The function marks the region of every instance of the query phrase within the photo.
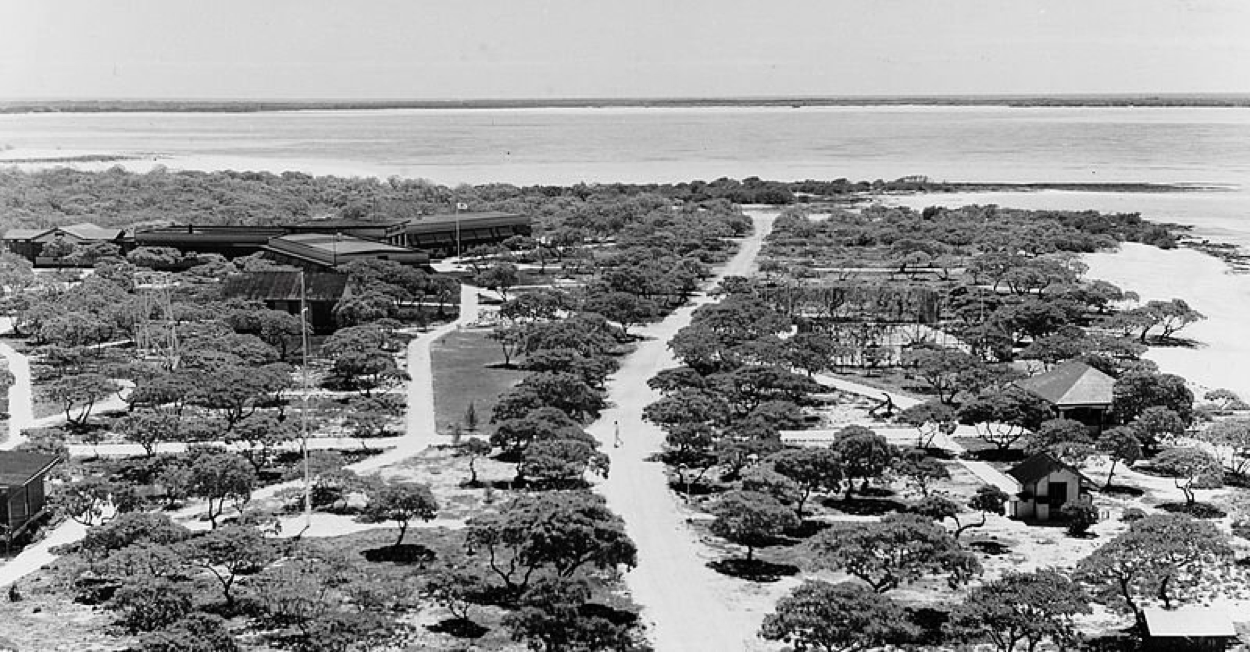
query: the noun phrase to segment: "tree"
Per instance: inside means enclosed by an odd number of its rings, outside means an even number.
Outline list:
[[[788,478],[796,483],[799,489],[795,507],[797,517],[802,521],[804,505],[813,492],[838,491],[843,476],[841,460],[837,453],[827,448],[805,447],[783,449],[769,456],[764,461],[777,473]]]
[[[1216,584],[1210,580],[1214,570],[1230,562],[1233,554],[1227,535],[1212,523],[1177,514],[1149,515],[1132,523],[1128,529],[1078,563],[1075,578],[1088,588],[1098,602],[1133,614],[1140,633],[1145,634],[1145,621],[1142,609],[1157,601],[1167,609],[1178,603],[1194,602],[1209,594]]]
[[[789,365],[806,373],[810,379],[814,374],[828,370],[832,365],[838,353],[838,344],[827,334],[816,332],[799,332],[785,341],[785,359]]]
[[[906,611],[891,599],[857,584],[846,582],[835,584],[817,580],[807,580],[778,601],[774,612],[766,616],[759,633],[762,638],[794,645],[795,650],[822,650],[829,652],[875,648],[883,646],[895,639],[911,633]]]
[[[1210,428],[1201,434],[1201,439],[1223,451],[1227,451],[1227,457],[1221,456],[1222,461],[1231,473],[1245,477],[1247,471],[1250,467],[1250,419],[1223,419],[1212,424]]]
[[[245,458],[236,454],[214,449],[201,449],[192,454],[188,465],[189,473],[188,495],[205,499],[207,503],[207,514],[213,529],[217,528],[219,518],[225,509],[227,501],[231,501],[239,508],[248,501],[258,481],[255,470]]]
[[[1169,340],[1173,334],[1193,323],[1206,319],[1205,315],[1193,309],[1184,301],[1180,299],[1173,299],[1169,301],[1151,300],[1138,310],[1144,310],[1149,319],[1162,330],[1161,336],[1162,340]],[[1142,340],[1144,343],[1146,334],[1143,330]]]
[[[1006,450],[1032,430],[1036,429],[1051,416],[1050,406],[1044,399],[1023,389],[1012,387],[1005,390],[981,395],[961,405],[957,412],[960,423],[976,426],[978,437],[994,445],[1000,450]]]
[[[516,595],[523,593],[535,573],[545,568],[566,579],[586,564],[602,570],[624,565],[632,567],[636,562],[636,548],[625,532],[623,520],[608,509],[602,496],[579,491],[557,491],[524,495],[513,500],[499,512],[476,516],[468,521],[466,543],[470,550],[484,550],[488,568],[502,580],[506,589]]]
[[[924,449],[929,448],[938,433],[947,430],[953,431],[956,421],[956,413],[954,408],[935,400],[930,400],[904,409],[897,415],[897,419],[918,429],[917,448]]]
[[[530,480],[540,485],[557,485],[580,481],[587,472],[592,472],[606,478],[609,472],[610,462],[607,455],[596,450],[598,442],[581,439],[545,439],[532,442],[524,451],[518,469],[518,478]]]
[[[800,524],[794,512],[770,495],[754,491],[737,491],[727,492],[712,509],[715,519],[709,528],[716,535],[747,548],[746,561],[752,561],[755,548],[766,545],[786,530],[796,527]]]
[[[538,407],[553,407],[562,411],[575,420],[581,422],[587,417],[596,416],[606,405],[603,396],[577,376],[567,373],[538,372],[528,376],[515,387],[501,397],[494,409],[493,416],[497,421],[499,417],[507,418],[510,413],[525,412]]]
[[[1154,458],[1151,465],[1155,470],[1173,477],[1175,486],[1183,491],[1188,508],[1195,504],[1194,488],[1217,488],[1223,485],[1223,468],[1217,457],[1202,449],[1195,447],[1168,448]]]
[[[272,463],[280,447],[285,443],[299,440],[299,433],[290,421],[281,419],[269,412],[257,412],[239,421],[234,428],[228,431],[225,438],[227,442],[239,445],[238,453],[250,462],[257,474]]]
[[[592,293],[587,299],[583,307],[587,311],[597,313],[618,324],[621,328],[622,334],[628,335],[629,326],[644,324],[656,318],[660,313],[658,305],[652,299],[625,292]]]
[[[935,392],[939,401],[943,403],[950,403],[958,389],[967,388],[969,377],[985,375],[985,365],[979,358],[955,349],[925,347],[906,350],[902,356],[902,366],[913,368],[916,375],[923,379]]]
[[[1231,390],[1224,388],[1218,388],[1205,393],[1203,397],[1206,400],[1215,403],[1220,411],[1224,411],[1243,410],[1250,409],[1250,405],[1241,399],[1240,396]]]
[[[1126,466],[1130,466],[1143,457],[1142,447],[1135,428],[1120,426],[1104,431],[1097,441],[1097,449],[1106,454],[1111,461],[1104,487],[1110,487],[1112,479],[1117,463],[1123,462]]]
[[[915,581],[926,575],[945,573],[951,586],[958,586],[982,571],[975,556],[963,550],[946,530],[930,519],[913,514],[889,514],[879,522],[835,526],[821,533],[812,543],[820,566],[835,571],[843,571],[865,582],[876,592],[882,593]]]
[[[120,388],[116,382],[98,373],[84,373],[75,375],[61,376],[48,385],[48,395],[50,399],[61,405],[68,422],[75,425],[84,425],[96,403],[117,392]]]
[[[527,412],[524,416],[502,420],[490,438],[490,444],[512,455],[520,455],[531,442],[538,440],[551,440],[589,438],[581,429],[578,423],[563,411],[553,407],[541,407]]]
[[[469,482],[472,487],[478,485],[478,478],[475,463],[478,458],[488,455],[492,449],[491,444],[481,438],[471,437],[464,442],[460,448],[461,452],[469,456],[469,468],[471,476]]]
[[[830,448],[839,455],[842,462],[842,470],[846,480],[846,498],[850,498],[854,490],[855,479],[861,480],[865,488],[870,480],[881,476],[890,468],[897,455],[897,449],[883,437],[862,426],[851,425],[844,428],[838,432]]]
[[[1192,419],[1193,395],[1182,377],[1171,374],[1163,374],[1147,371],[1130,371],[1117,378],[1113,387],[1113,410],[1123,422],[1129,422],[1135,419],[1147,409],[1156,406],[1173,410],[1187,425]]]
[[[394,521],[400,531],[393,547],[399,547],[412,520],[418,518],[424,521],[431,521],[437,514],[439,505],[428,485],[414,482],[385,482],[369,490],[369,499],[363,514],[367,520],[374,522]]]
[[[278,558],[278,550],[257,528],[243,525],[229,525],[189,538],[177,546],[178,553],[189,567],[206,571],[218,582],[227,610],[232,610],[235,604],[234,588],[239,577],[260,571]]]
[[[912,508],[911,511],[938,522],[948,518],[954,521],[956,528],[953,535],[957,541],[967,529],[982,527],[987,523],[987,514],[1003,515],[1005,505],[1011,497],[998,487],[991,485],[981,485],[968,502],[968,507],[980,514],[980,521],[961,522],[961,507],[950,499],[940,495],[928,495]]]
[[[1051,569],[1042,569],[1027,573],[1007,571],[1002,578],[972,589],[962,604],[955,607],[945,628],[952,635],[967,642],[989,641],[1001,652],[1012,652],[1022,640],[1030,652],[1048,639],[1062,650],[1073,644],[1077,636],[1074,619],[1078,615],[1091,613],[1087,598],[1080,586],[1058,571]]]
[[[82,525],[93,526],[106,520],[106,514],[114,504],[114,493],[121,488],[104,477],[91,475],[79,479],[66,485],[53,495],[53,500],[59,512],[69,517]]]
[[[1158,406],[1152,406],[1144,409],[1129,425],[1134,431],[1142,445],[1143,449],[1153,453],[1158,452],[1165,443],[1173,438],[1183,436],[1186,431],[1186,423],[1176,412],[1166,407]]]
[[[914,449],[905,452],[894,460],[893,468],[896,473],[906,479],[908,483],[923,497],[929,497],[931,484],[937,480],[948,479],[950,476],[946,466],[939,460],[926,454],[924,450]]]
[[[592,594],[590,588],[584,580],[572,580],[560,578],[541,578],[522,595],[516,610],[506,615],[502,623],[514,640],[527,642],[529,649],[539,652],[573,652],[610,651],[623,652],[637,648],[637,642],[632,633],[633,620],[615,618],[603,609],[590,609],[596,605],[589,604]]]
[[[520,354],[525,346],[526,332],[525,328],[520,326],[505,326],[500,324],[486,336],[490,339],[497,341],[501,348],[501,352],[504,357],[504,366],[510,368],[514,357]]]
[[[1086,425],[1074,420],[1062,418],[1044,421],[1034,433],[1025,436],[1025,450],[1030,454],[1048,452],[1071,464],[1080,465],[1093,453],[1095,440]]]
[[[475,275],[474,284],[499,292],[505,302],[508,298],[508,291],[518,283],[519,275],[517,267],[509,263],[497,263]]]
[[[137,411],[123,417],[114,422],[116,430],[127,440],[138,444],[143,447],[146,456],[150,458],[155,454],[157,446],[164,441],[177,441],[180,428],[180,421],[176,416],[150,409]]]

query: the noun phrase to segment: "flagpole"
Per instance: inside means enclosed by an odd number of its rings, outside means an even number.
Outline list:
[[[454,213],[455,217],[456,245],[456,256],[458,260],[461,256],[461,245],[460,222],[459,218],[460,202],[455,202],[455,209]]]

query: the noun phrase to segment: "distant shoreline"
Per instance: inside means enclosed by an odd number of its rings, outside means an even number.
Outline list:
[[[1177,108],[1250,108],[1250,94],[1136,94],[1132,95],[978,96],[898,96],[758,98],[597,98],[462,100],[266,100],[261,101],[239,100],[0,100],[0,114],[48,113],[179,112],[241,113],[319,110],[469,109],[616,108],[669,108],[760,107],[769,108],[914,106],[955,107],[982,107],[995,106],[1021,108],[1119,108],[1142,107]]]

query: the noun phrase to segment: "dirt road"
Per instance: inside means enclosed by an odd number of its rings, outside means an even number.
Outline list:
[[[611,476],[596,487],[612,509],[625,520],[627,530],[638,548],[638,567],[624,577],[634,600],[643,607],[643,620],[651,625],[651,639],[657,651],[672,652],[735,651],[771,648],[755,636],[761,621],[774,603],[794,582],[782,582],[762,588],[723,576],[705,566],[714,556],[689,527],[673,493],[668,490],[662,464],[646,459],[663,447],[664,431],[641,420],[642,408],[660,397],[645,384],[659,370],[677,365],[666,344],[677,331],[689,323],[695,307],[713,301],[702,296],[668,318],[639,332],[648,338],[625,362],[607,386],[612,405],[590,429],[611,456]],[[774,213],[753,213],[754,233],[743,241],[739,251],[723,268],[718,277],[750,274],[764,237],[772,227]],[[613,422],[619,422],[622,445],[613,449]]]

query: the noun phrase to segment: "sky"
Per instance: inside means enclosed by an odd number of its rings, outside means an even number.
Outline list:
[[[8,99],[414,99],[696,97],[1250,92],[1250,2],[1237,0],[511,0],[0,0],[0,97]]]

